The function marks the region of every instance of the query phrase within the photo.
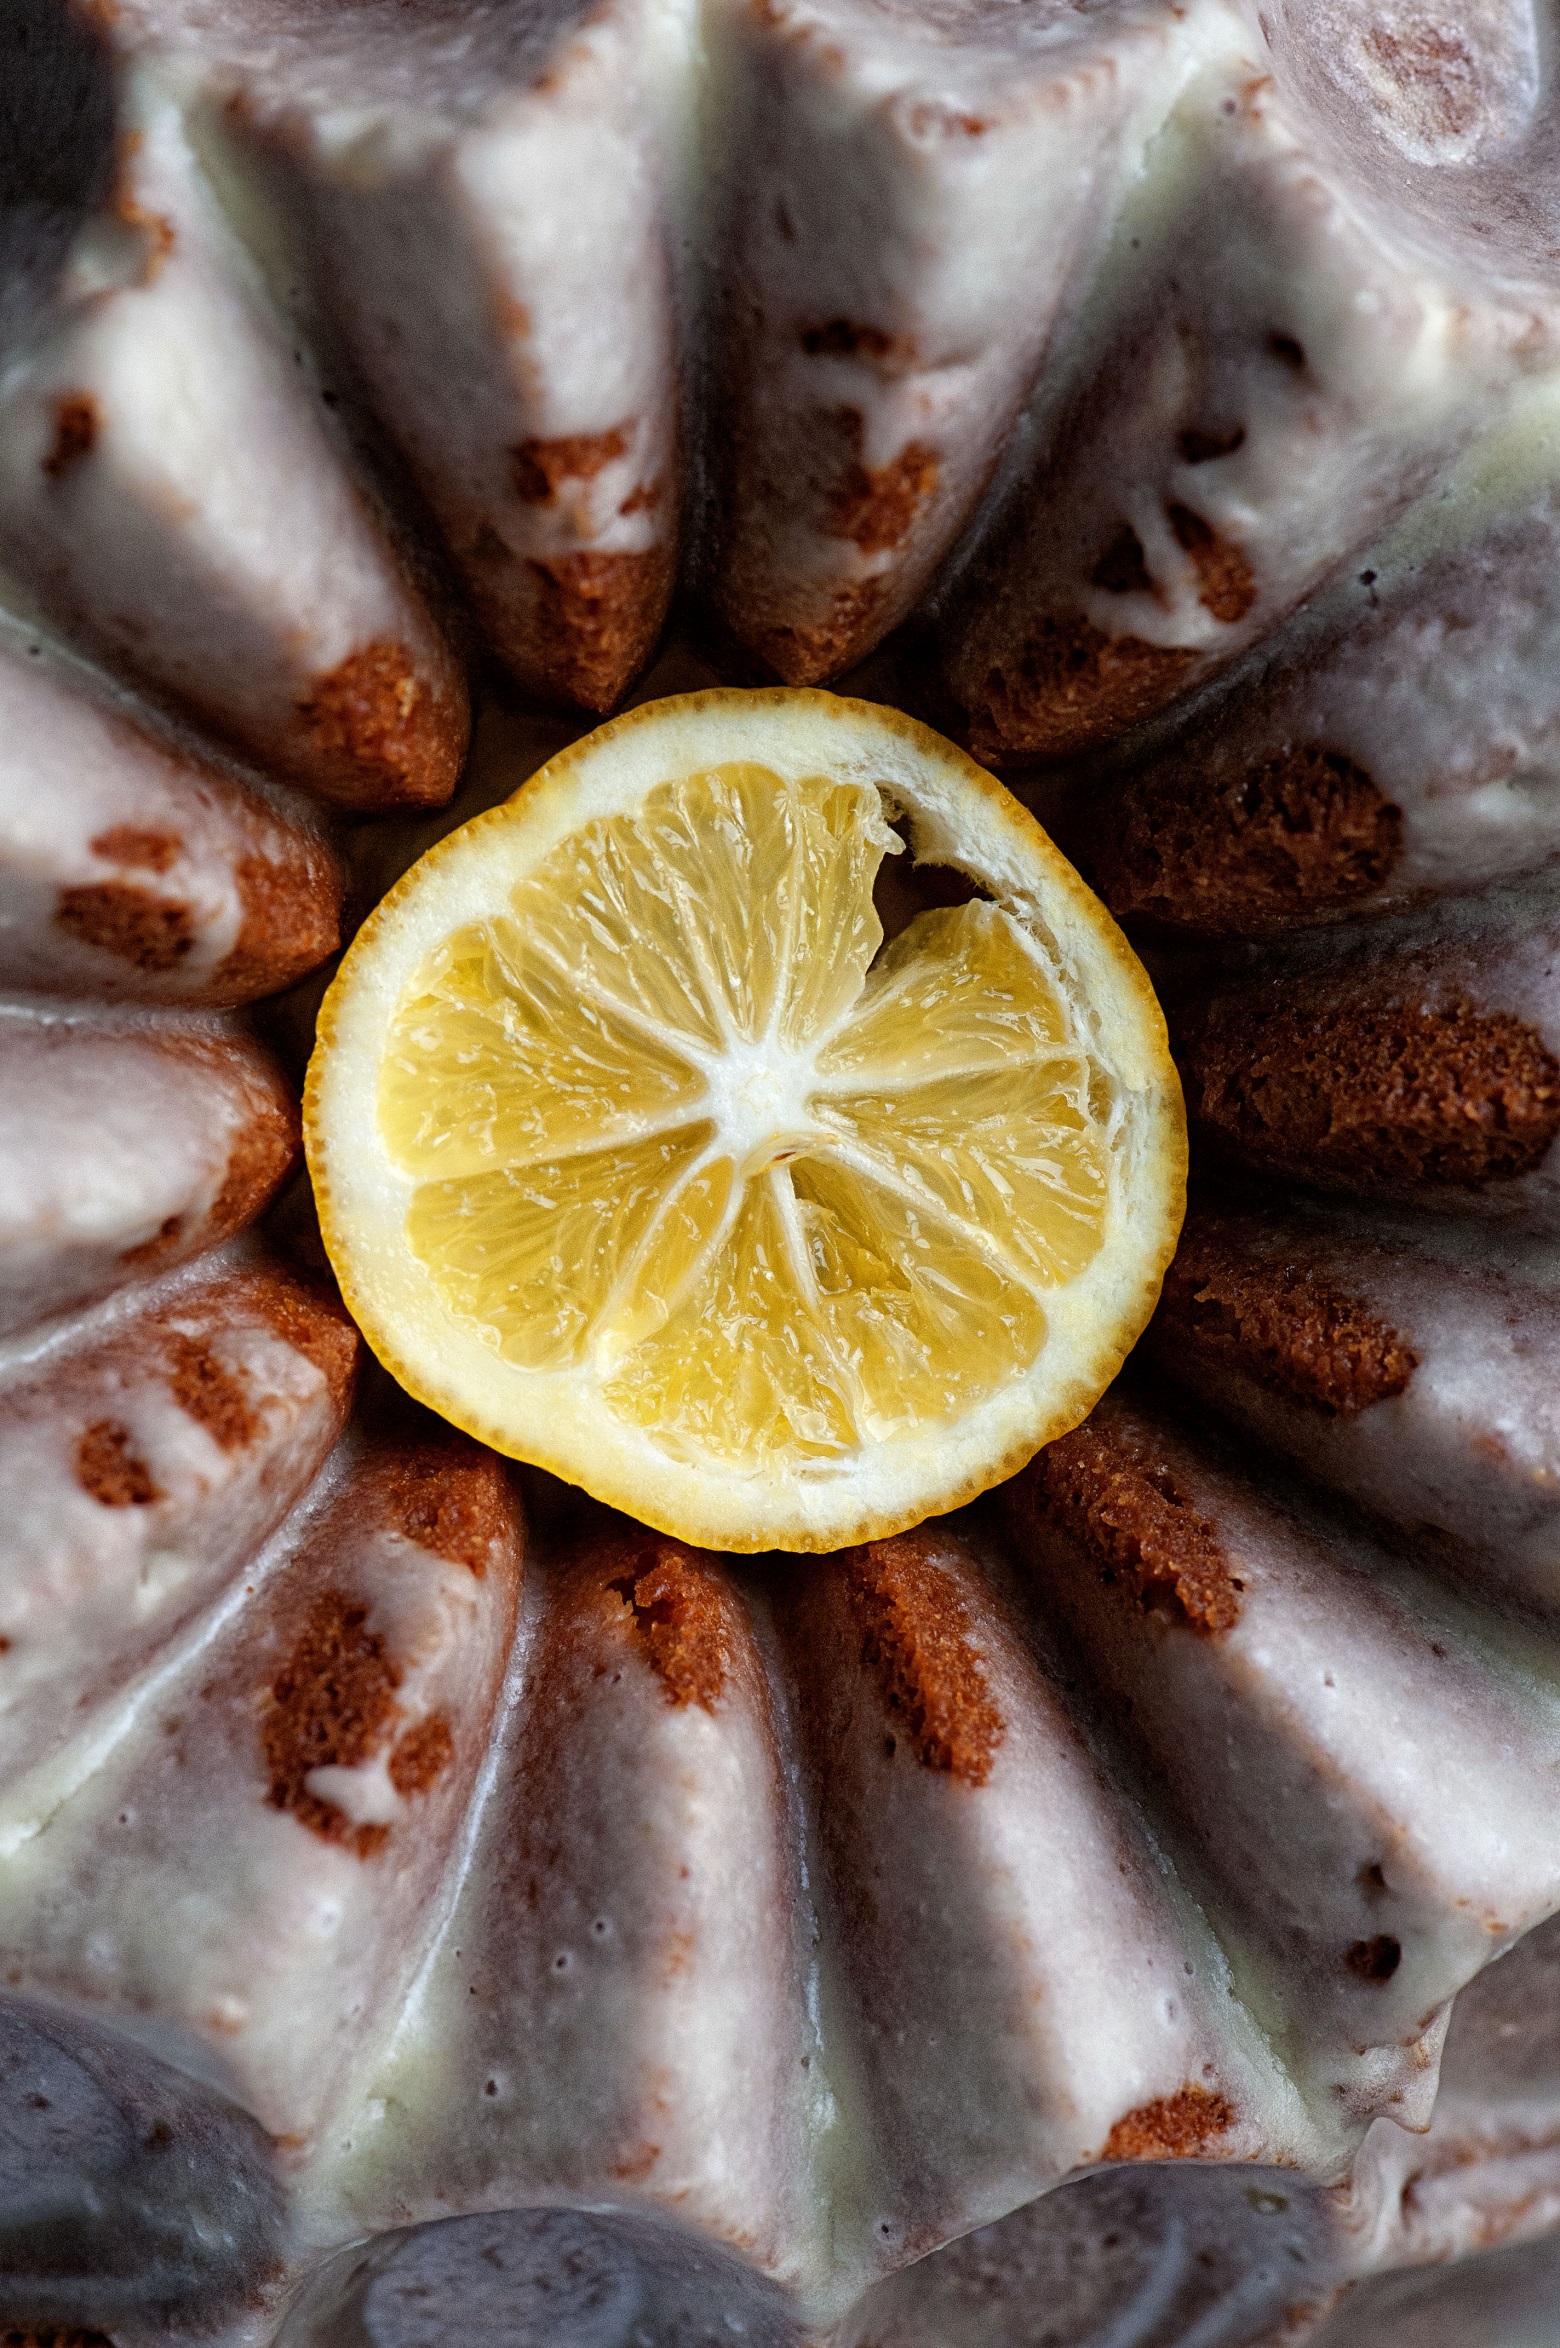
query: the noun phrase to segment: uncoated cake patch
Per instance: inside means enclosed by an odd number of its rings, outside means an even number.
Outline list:
[[[339,887],[324,852],[289,865],[261,852],[237,857],[233,870],[241,907],[240,927],[231,949],[215,975],[217,983],[236,1000],[248,1000],[256,991],[274,992],[324,959],[340,943]]]
[[[209,1245],[248,1225],[260,1212],[289,1174],[299,1155],[299,1127],[294,1104],[261,1103],[256,1096],[253,1114],[233,1133],[221,1185],[210,1212]]]
[[[970,704],[970,743],[977,758],[1061,757],[1155,714],[1183,686],[1200,656],[1188,647],[1155,645],[1133,635],[1111,636],[1080,614],[1058,614],[1042,618],[1029,634],[1019,654],[1005,666],[992,666]]]
[[[121,1423],[105,1419],[93,1422],[83,1431],[77,1448],[76,1475],[78,1483],[99,1505],[115,1508],[152,1504],[163,1496],[145,1462],[134,1452],[131,1432]]]
[[[273,1332],[309,1361],[336,1391],[344,1388],[355,1371],[361,1347],[356,1328],[338,1299],[290,1269],[284,1278],[272,1272],[258,1276],[247,1293]]]
[[[842,585],[830,596],[824,617],[810,625],[778,623],[759,629],[754,637],[754,648],[781,679],[790,684],[806,684],[825,678],[841,666],[871,624],[884,596],[885,578],[880,574]]]
[[[1190,1217],[1165,1283],[1151,1336],[1157,1350],[1173,1364],[1178,1348],[1185,1348],[1284,1397],[1307,1404],[1329,1415],[1350,1416],[1405,1391],[1418,1364],[1413,1350],[1359,1299],[1336,1287],[1310,1265],[1239,1247],[1210,1218]]]
[[[883,466],[869,470],[859,458],[864,430],[858,410],[840,410],[838,419],[844,436],[856,451],[828,496],[829,534],[853,542],[864,555],[898,550],[910,532],[921,509],[934,494],[940,469],[937,450],[920,441],[911,441]]]
[[[1255,762],[1213,788],[1205,763],[1179,764],[1168,773],[1130,780],[1119,796],[1106,796],[1094,820],[1089,848],[1094,883],[1118,917],[1143,916],[1216,934],[1274,927],[1346,907],[1383,889],[1402,853],[1402,816],[1358,762],[1318,744],[1296,744]]]
[[[731,1663],[727,1610],[731,1602],[713,1562],[679,1544],[649,1536],[610,1559],[604,1585],[626,1608],[633,1635],[673,1705],[695,1703],[712,1712],[725,1690]]]
[[[484,1579],[495,1544],[505,1538],[511,1521],[506,1476],[501,1462],[476,1444],[456,1440],[403,1444],[385,1467],[379,1485],[392,1528],[413,1544],[470,1572],[476,1579]]]
[[[537,585],[536,635],[539,648],[539,689],[601,714],[610,709],[649,652],[664,617],[673,582],[674,556],[670,546],[658,544],[638,550],[585,550],[527,559]]]
[[[56,926],[80,942],[147,973],[161,973],[176,968],[194,946],[196,935],[194,915],[188,902],[163,897],[133,882],[107,882],[66,886],[59,891],[53,917]]]
[[[922,1764],[972,1786],[986,1783],[1006,1728],[970,1634],[969,1615],[954,1577],[938,1559],[936,1538],[914,1532],[843,1554],[835,1564],[860,1641],[860,1660],[878,1688],[886,1709]]]
[[[237,1450],[252,1442],[262,1425],[243,1383],[223,1364],[206,1340],[172,1328],[165,1337],[165,1379],[179,1407],[204,1428],[223,1451]]]
[[[1119,1415],[1112,1421],[1092,1419],[1040,1452],[1018,1484],[1016,1500],[1078,1544],[1107,1584],[1134,1598],[1145,1611],[1164,1611],[1203,1636],[1227,1632],[1239,1618],[1241,1582],[1233,1575],[1213,1525],[1189,1502],[1145,1431]]]
[[[1508,1011],[1485,1012],[1460,997],[1433,1003],[1386,1000],[1363,991],[1328,997],[1285,985],[1222,997],[1178,1025],[1177,1050],[1194,1119],[1249,1160],[1301,1178],[1337,1180],[1366,1194],[1387,1195],[1434,1186],[1478,1186],[1517,1179],[1537,1169],[1560,1133],[1560,1064],[1533,1028]]]
[[[328,672],[317,676],[296,706],[317,753],[332,766],[356,770],[370,779],[378,796],[387,802],[435,803],[447,797],[458,778],[463,748],[461,732],[399,642],[376,639],[357,648]]]
[[[1171,504],[1166,514],[1178,544],[1188,557],[1198,582],[1200,603],[1221,624],[1234,624],[1243,618],[1257,599],[1257,585],[1248,559],[1240,548],[1217,533],[1203,516],[1183,504]]]
[[[262,1699],[261,1744],[268,1777],[267,1800],[327,1841],[344,1844],[362,1858],[371,1856],[386,1840],[389,1829],[382,1823],[356,1824],[339,1809],[309,1791],[307,1781],[313,1771],[326,1766],[356,1768],[371,1758],[387,1739],[402,1675],[381,1634],[369,1628],[370,1609],[364,1601],[339,1588],[318,1593],[285,1664],[272,1680]]]
[[[406,1731],[392,1753],[388,1772],[393,1790],[404,1799],[430,1790],[455,1758],[453,1736],[447,1716],[434,1712]]]
[[[1114,2124],[1100,2153],[1102,2161],[1157,2160],[1200,2157],[1211,2141],[1227,2132],[1235,2120],[1235,2111],[1223,2095],[1191,2083],[1173,2094],[1133,2109]]]
[[[182,842],[177,835],[147,827],[119,824],[94,837],[89,844],[93,853],[107,861],[126,866],[149,869],[161,873],[169,869],[182,851]]]

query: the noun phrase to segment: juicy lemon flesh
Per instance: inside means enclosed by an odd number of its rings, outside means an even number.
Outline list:
[[[1034,1362],[1046,1343],[1046,1292],[1078,1276],[1101,1246],[1111,1205],[1110,1107],[1039,947],[1009,914],[985,901],[918,914],[884,952],[872,887],[883,855],[899,850],[872,785],[818,775],[792,781],[749,761],[662,782],[630,813],[586,823],[536,866],[492,916],[459,928],[428,955],[393,1013],[378,1095],[381,1136],[412,1188],[405,1236],[446,1304],[518,1371],[588,1368],[605,1407],[678,1459],[769,1470],[842,1457],[929,1421],[954,1420]]]

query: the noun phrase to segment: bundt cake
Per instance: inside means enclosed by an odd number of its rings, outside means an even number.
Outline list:
[[[716,2348],[1411,2348],[1548,2339],[1560,2290],[1560,913],[1560,297],[1552,12],[1532,0],[610,0],[10,0],[0,20],[0,1418],[0,2340],[22,2348]],[[648,1532],[418,1414],[371,1363],[330,1285],[298,1163],[297,1085],[329,955],[412,857],[630,694],[851,673],[851,690],[930,714],[1039,809],[1149,960],[1168,1013],[1193,1129],[1194,1205],[1150,1333],[1097,1411],[974,1509],[833,1556],[730,1559]]]

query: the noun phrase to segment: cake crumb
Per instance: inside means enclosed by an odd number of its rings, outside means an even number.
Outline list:
[[[382,1824],[354,1824],[341,1809],[310,1792],[307,1780],[321,1767],[355,1768],[371,1758],[386,1740],[402,1675],[381,1634],[370,1629],[368,1603],[335,1587],[317,1594],[287,1659],[262,1696],[261,1743],[268,1779],[267,1800],[326,1841],[344,1845],[365,1859],[381,1848],[390,1830]]]
[[[355,649],[332,669],[316,677],[296,707],[318,756],[330,766],[356,770],[383,803],[432,804],[447,799],[458,778],[463,747],[459,730],[401,644],[377,638]]]
[[[1329,994],[1284,984],[1222,996],[1178,1024],[1177,1049],[1192,1114],[1210,1134],[1267,1168],[1382,1195],[1433,1185],[1474,1187],[1517,1179],[1538,1169],[1560,1133],[1560,1063],[1532,1027],[1508,1011],[1481,1011],[1462,997],[1430,1003],[1390,999],[1365,987]]]
[[[1152,1328],[1152,1344],[1173,1364],[1177,1347],[1184,1347],[1270,1391],[1309,1405],[1328,1416],[1352,1416],[1406,1390],[1418,1365],[1414,1350],[1361,1302],[1321,1276],[1314,1268],[1266,1253],[1254,1254],[1233,1243],[1212,1217],[1190,1216],[1166,1280]]]
[[[1165,1611],[1201,1636],[1226,1633],[1240,1617],[1239,1588],[1213,1526],[1190,1502],[1157,1452],[1147,1431],[1117,1412],[1109,1419],[1094,1417],[1040,1452],[1016,1484],[1014,1500],[1074,1540],[1096,1567],[1104,1584],[1121,1589],[1147,1611]]]
[[[220,1361],[207,1341],[174,1328],[166,1336],[166,1362],[163,1374],[179,1407],[204,1428],[222,1450],[231,1452],[252,1442],[262,1426],[241,1381]]]
[[[398,1741],[391,1756],[388,1773],[393,1790],[404,1799],[429,1790],[445,1772],[454,1759],[454,1743],[449,1721],[443,1713],[432,1713],[407,1730]]]
[[[1218,534],[1203,516],[1183,504],[1171,504],[1166,514],[1178,544],[1188,556],[1198,581],[1200,602],[1216,621],[1229,626],[1244,618],[1257,599],[1257,584],[1248,558],[1238,546]]]
[[[164,898],[132,882],[107,882],[66,886],[59,891],[53,917],[56,926],[87,945],[150,974],[176,969],[197,941],[192,907],[182,900]]]
[[[479,1446],[454,1437],[447,1441],[403,1445],[382,1473],[383,1496],[393,1528],[411,1542],[450,1563],[465,1567],[478,1581],[485,1577],[493,1547],[508,1531],[513,1515],[503,1464]]]
[[[541,650],[541,689],[595,713],[609,711],[650,651],[660,627],[673,584],[673,553],[670,545],[660,543],[639,550],[581,551],[528,560],[538,584],[537,640]]]
[[[636,1639],[673,1705],[694,1704],[713,1712],[725,1689],[731,1664],[726,1613],[731,1602],[713,1562],[680,1545],[651,1536],[626,1561],[614,1560],[604,1587],[624,1604]]]
[[[117,1421],[101,1420],[86,1427],[77,1447],[76,1474],[78,1483],[99,1505],[114,1508],[153,1504],[163,1496],[145,1462],[133,1451],[130,1431]]]
[[[911,440],[884,466],[869,471],[858,458],[849,464],[828,499],[830,534],[852,542],[865,554],[896,551],[903,545],[923,505],[934,495],[939,473],[939,455],[928,444]],[[861,419],[854,409],[841,412],[854,419],[856,444],[861,440]]]
[[[1235,2112],[1224,2095],[1190,2083],[1169,2096],[1134,2108],[1113,2124],[1100,2155],[1104,2161],[1161,2160],[1199,2157],[1211,2141],[1227,2132],[1235,2120]]]
[[[1402,854],[1403,815],[1356,760],[1322,744],[1298,742],[1250,763],[1225,782],[1212,782],[1205,763],[1180,761],[1165,773],[1131,779],[1120,794],[1106,794],[1093,821],[1090,856],[1094,882],[1118,917],[1142,916],[1215,935],[1273,928],[1364,899],[1384,889]]]
[[[936,1536],[913,1532],[843,1553],[835,1563],[859,1637],[861,1662],[878,1688],[886,1709],[922,1765],[973,1787],[987,1783],[1006,1722],[991,1693],[982,1659],[971,1638],[969,1616],[954,1576],[939,1559]]]
[[[106,861],[126,866],[145,868],[160,873],[167,871],[181,853],[183,844],[177,834],[121,823],[94,837],[89,843],[92,853]]]
[[[1189,647],[1156,645],[1131,635],[1111,637],[1080,614],[1055,613],[1039,620],[1010,669],[998,666],[988,670],[981,693],[970,705],[971,749],[978,758],[1058,757],[1084,748],[1157,712],[1186,682],[1200,655]]]

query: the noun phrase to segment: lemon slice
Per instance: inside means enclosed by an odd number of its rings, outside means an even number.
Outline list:
[[[403,1386],[464,1429],[681,1538],[726,1550],[830,1548],[889,1534],[975,1496],[1085,1415],[1149,1317],[1180,1226],[1186,1166],[1182,1102],[1155,996],[1120,932],[1020,803],[956,748],[903,715],[819,691],[698,693],[636,709],[560,754],[503,805],[446,838],[404,877],[360,931],[325,1001],[306,1097],[307,1144],[326,1247],[366,1339]],[[942,896],[883,942],[887,859],[936,870]]]

